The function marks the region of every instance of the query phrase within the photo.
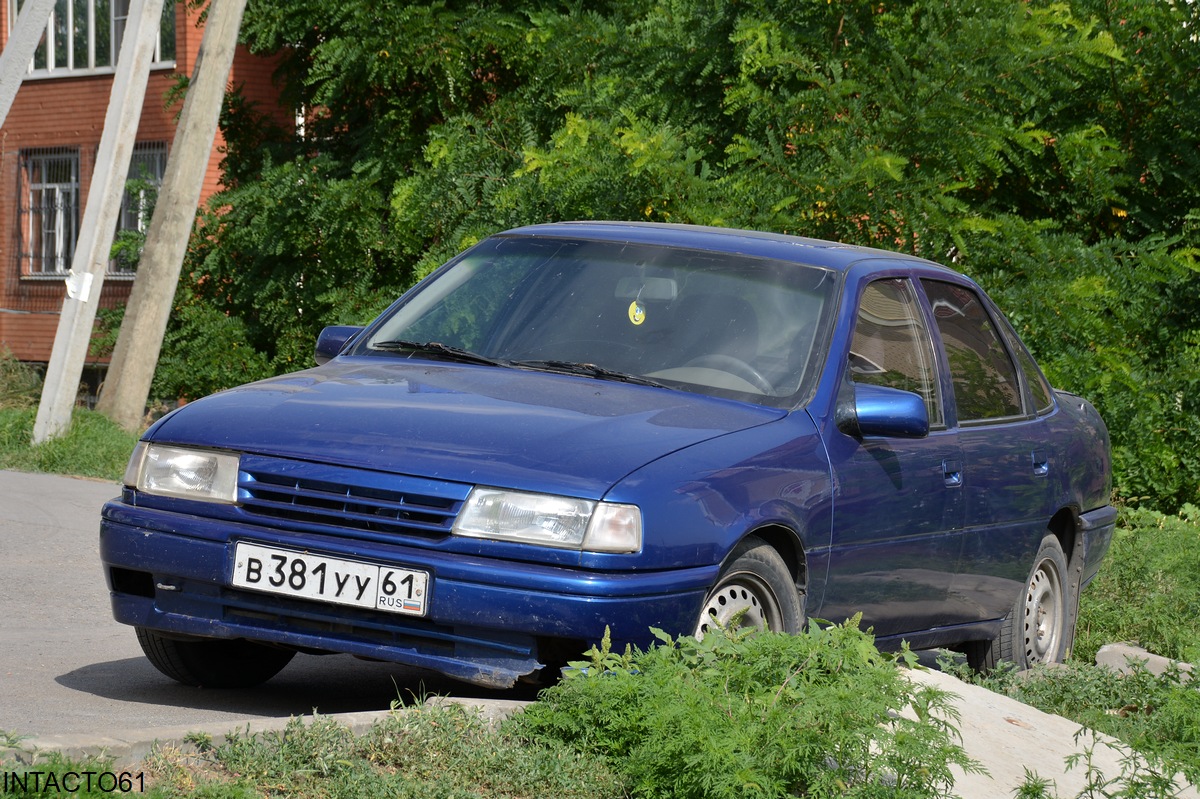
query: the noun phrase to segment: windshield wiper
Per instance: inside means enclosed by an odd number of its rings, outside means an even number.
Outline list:
[[[511,362],[513,366],[537,370],[579,375],[640,385],[656,387],[666,387],[662,383],[646,378],[610,369],[590,363],[584,363],[560,360],[523,360]]]
[[[453,360],[466,363],[500,366],[510,366],[511,362],[486,356],[454,346],[432,341],[428,342],[421,342],[405,340],[388,340],[375,342],[370,345],[372,349],[390,352],[400,352],[409,351],[420,353],[438,355]]]

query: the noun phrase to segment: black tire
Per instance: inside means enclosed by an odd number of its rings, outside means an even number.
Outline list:
[[[166,637],[154,631],[138,627],[136,633],[140,646],[151,664],[167,677],[189,686],[211,688],[246,688],[258,685],[270,679],[286,666],[295,655],[295,651],[272,647],[243,640],[207,639],[179,639]]]
[[[713,625],[727,628],[736,620],[740,628],[760,628],[778,632],[797,633],[803,629],[805,612],[802,599],[787,565],[776,550],[757,537],[748,537],[738,544],[727,559],[727,563],[701,607],[695,634],[700,639]]]
[[[1024,670],[1040,664],[1062,662],[1070,651],[1074,635],[1076,604],[1071,593],[1067,562],[1060,543],[1054,535],[1046,534],[1041,543],[1025,586],[1014,607],[1006,617],[995,640],[983,642],[974,642],[967,648],[968,664],[977,671],[988,672],[1002,661],[1014,664],[1018,670]]]

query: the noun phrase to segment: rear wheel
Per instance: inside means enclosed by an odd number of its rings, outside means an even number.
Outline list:
[[[1069,651],[1073,639],[1075,605],[1070,594],[1067,562],[1060,543],[1054,535],[1048,534],[1043,538],[1024,588],[1015,605],[1006,618],[996,639],[972,644],[967,651],[969,665],[980,671],[989,671],[1001,661],[1013,663],[1020,671],[1044,663],[1061,662]]]
[[[749,537],[741,542],[731,554],[715,585],[702,606],[695,633],[698,639],[714,627],[727,628],[734,623],[740,628],[759,628],[778,632],[797,633],[802,629],[804,614],[803,603],[787,565],[775,549],[757,537]]]
[[[250,688],[268,680],[285,667],[295,655],[294,651],[272,647],[243,640],[207,639],[177,639],[164,636],[154,631],[138,627],[136,632],[139,643],[148,660],[163,674],[185,685],[210,688]]]

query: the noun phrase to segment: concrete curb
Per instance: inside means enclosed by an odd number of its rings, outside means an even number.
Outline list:
[[[196,752],[195,747],[186,740],[196,735],[209,736],[215,744],[224,743],[229,733],[263,733],[283,730],[292,719],[271,718],[250,720],[236,724],[223,723],[157,728],[142,730],[121,730],[102,735],[68,734],[39,736],[22,740],[17,747],[0,749],[0,761],[12,760],[21,765],[33,766],[45,761],[49,755],[58,754],[71,759],[98,758],[112,761],[114,769],[127,769],[138,766],[155,748],[166,746],[177,747],[186,752]],[[363,734],[377,721],[388,716],[392,711],[373,711],[324,716],[350,728],[357,735]],[[313,716],[300,717],[307,724],[313,721]]]
[[[966,752],[986,769],[985,774],[966,774],[956,768],[953,793],[966,799],[993,799],[1013,796],[1025,780],[1026,769],[1051,783],[1052,794],[1066,799],[1080,795],[1088,785],[1085,761],[1068,770],[1067,759],[1073,756],[1085,756],[1090,748],[1090,763],[1108,780],[1122,775],[1122,762],[1129,757],[1131,751],[1113,738],[1093,732],[1066,718],[1049,714],[982,687],[968,684],[941,672],[915,670],[909,673],[912,681],[957,695],[954,704],[961,716],[956,723]],[[1182,799],[1200,799],[1200,794],[1181,777],[1176,780],[1181,789],[1176,796]]]
[[[1174,667],[1184,675],[1193,675],[1193,666],[1188,663],[1173,660],[1150,653],[1135,644],[1125,642],[1103,645],[1096,654],[1096,665],[1111,668],[1122,673],[1132,673],[1135,664],[1139,664],[1153,675],[1162,675]]]

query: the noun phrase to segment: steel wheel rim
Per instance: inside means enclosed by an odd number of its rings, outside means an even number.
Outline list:
[[[781,629],[781,614],[778,601],[767,583],[756,575],[747,572],[730,575],[710,594],[702,609],[694,637],[701,638],[708,629],[714,626],[726,628],[741,614],[738,628]]]
[[[1027,587],[1024,605],[1023,632],[1024,651],[1027,666],[1053,661],[1058,650],[1062,632],[1064,615],[1064,596],[1062,579],[1055,564],[1049,560],[1043,560],[1037,567]]]

